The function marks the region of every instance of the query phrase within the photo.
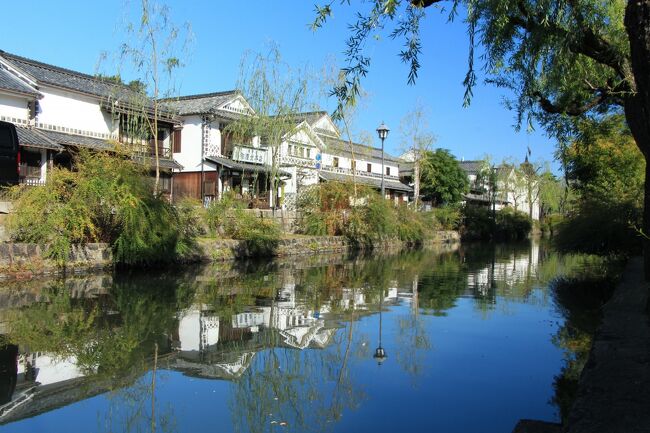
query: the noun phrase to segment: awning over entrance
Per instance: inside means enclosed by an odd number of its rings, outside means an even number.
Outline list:
[[[228,158],[215,156],[209,156],[205,158],[206,160],[230,169],[230,170],[246,172],[265,173],[271,173],[273,167],[266,165],[245,163],[233,160]],[[283,177],[290,178],[291,174],[285,171],[278,169],[278,174]]]
[[[50,139],[35,129],[16,125],[16,130],[18,137],[19,143],[21,146],[58,151],[64,150],[64,147],[56,142]]]

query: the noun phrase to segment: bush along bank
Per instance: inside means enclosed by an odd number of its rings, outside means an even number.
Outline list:
[[[503,241],[522,240],[527,238],[532,228],[532,221],[525,213],[517,211],[512,208],[504,208],[495,212],[494,217],[491,210],[486,207],[468,205],[463,208],[462,213],[462,218],[461,235],[463,239],[472,240],[494,240]]]
[[[222,199],[205,208],[197,201],[185,200],[172,206],[164,196],[153,194],[153,183],[145,168],[132,162],[126,154],[101,152],[91,153],[82,151],[74,158],[74,170],[54,168],[45,186],[37,188],[13,187],[9,191],[15,209],[6,222],[12,243],[38,246],[39,258],[28,266],[35,269],[39,260],[55,263],[60,268],[81,266],[75,250],[86,245],[100,244],[109,251],[112,263],[119,266],[144,266],[207,260],[202,248],[207,243],[230,239],[238,252],[226,253],[224,248],[217,248],[213,254],[240,257],[284,255],[296,236],[286,235],[273,218],[261,218],[248,212],[234,194],[225,194]],[[434,238],[440,230],[453,229],[458,219],[458,212],[452,208],[424,214],[381,198],[377,192],[364,187],[345,184],[329,183],[314,186],[304,194],[300,202],[300,236],[343,237],[345,245],[333,247],[331,242],[321,242],[321,237],[299,242],[299,250],[306,252],[359,249],[417,247]],[[12,261],[7,270],[15,273],[26,261]],[[457,240],[450,236],[444,242]]]
[[[298,202],[299,209],[303,212],[300,230],[303,234],[318,236],[342,236],[358,248],[368,249],[379,243],[393,240],[415,247],[420,245],[440,230],[455,230],[458,219],[456,210],[450,208],[438,213],[432,212],[423,213],[415,211],[404,205],[395,205],[392,201],[383,199],[374,189],[363,186],[339,182],[327,182],[313,186],[303,193]]]

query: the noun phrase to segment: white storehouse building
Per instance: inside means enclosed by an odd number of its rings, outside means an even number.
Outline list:
[[[75,149],[113,150],[118,142],[133,150],[132,158],[153,168],[154,142],[147,133],[135,134],[128,127],[133,117],[152,116],[151,101],[141,94],[124,85],[115,82],[0,51],[0,119],[16,125],[21,149],[20,183],[38,185],[46,181],[48,172],[54,164],[70,166],[71,154]],[[162,190],[171,194],[171,178],[173,171],[182,167],[173,160],[171,151],[175,129],[181,127],[178,118],[163,111],[159,116],[158,146],[160,161]]]
[[[209,201],[220,198],[225,191],[233,191],[253,207],[277,207],[294,208],[297,195],[305,188],[318,182],[339,181],[356,182],[380,189],[382,173],[381,149],[343,140],[339,131],[328,114],[321,111],[296,114],[289,119],[294,125],[278,144],[265,143],[263,137],[255,136],[236,140],[226,126],[244,116],[256,116],[255,112],[239,91],[229,91],[187,96],[164,100],[165,108],[181,117],[183,126],[181,136],[174,148],[174,158],[184,167],[174,178],[174,188],[177,198],[185,196]],[[384,154],[384,178],[386,197],[398,201],[406,201],[411,188],[399,181],[398,159],[388,154]],[[279,186],[273,198],[270,183],[272,173],[277,174]]]

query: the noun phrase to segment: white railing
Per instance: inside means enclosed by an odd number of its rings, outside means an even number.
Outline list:
[[[280,164],[292,165],[304,167],[315,168],[316,161],[310,158],[299,157],[293,156],[283,156],[279,158]]]

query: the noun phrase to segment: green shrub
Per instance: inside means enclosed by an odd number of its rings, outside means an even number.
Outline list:
[[[204,216],[206,225],[212,234],[245,241],[248,249],[253,255],[272,255],[276,249],[282,234],[280,227],[272,220],[259,218],[246,211],[241,201],[232,193],[225,193],[219,201],[212,202],[205,212]]]
[[[634,202],[628,202],[583,200],[574,211],[558,225],[557,233],[553,241],[555,247],[559,250],[565,252],[579,252],[604,255],[613,254],[629,254],[641,251],[641,238],[633,226],[640,226],[641,216],[641,208]]]
[[[462,219],[461,236],[465,239],[475,240],[482,239],[492,239],[495,228],[491,210],[486,207],[469,205],[466,205],[462,211]]]
[[[498,240],[521,240],[526,238],[529,234],[532,228],[532,222],[527,214],[516,210],[510,207],[507,207],[496,212],[496,228],[495,235]]]
[[[298,202],[299,208],[303,213],[301,229],[304,234],[315,235],[345,236],[354,244],[369,247],[376,241],[396,238],[411,244],[420,244],[434,228],[435,224],[430,215],[419,213],[405,206],[396,206],[389,200],[382,199],[377,192],[367,187],[356,185],[357,196],[354,195],[355,187],[347,183],[328,182],[316,185],[303,192]]]
[[[461,234],[465,239],[475,239],[514,240],[526,239],[532,227],[532,222],[528,215],[522,212],[517,211],[509,207],[504,208],[496,212],[496,217],[493,221],[492,211],[486,207],[467,205],[463,210],[463,223]]]
[[[432,212],[437,223],[439,228],[443,230],[457,230],[461,222],[462,218],[461,212],[458,207],[452,206],[446,206],[442,207],[434,208]]]
[[[54,167],[45,186],[37,188],[17,186],[9,190],[16,211],[8,217],[8,230],[14,240],[37,243],[44,246],[48,256],[62,265],[68,262],[72,245],[93,242],[106,242],[112,245],[115,262],[126,264],[164,262],[176,259],[176,249],[180,244],[183,251],[192,240],[185,237],[191,234],[180,230],[179,214],[164,198],[153,195],[152,181],[144,167],[135,163],[126,156],[112,153],[80,151],[74,160],[74,171]]]

